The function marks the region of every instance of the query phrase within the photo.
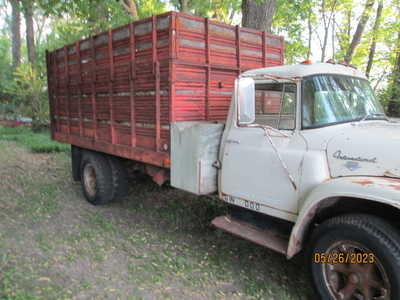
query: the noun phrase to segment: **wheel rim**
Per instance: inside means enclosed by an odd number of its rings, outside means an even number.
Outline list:
[[[388,276],[382,264],[375,255],[373,263],[363,261],[359,263],[359,259],[351,259],[364,254],[370,254],[374,252],[358,243],[350,241],[341,241],[332,245],[326,252],[327,256],[331,258],[336,257],[331,254],[342,254],[345,259],[350,257],[349,261],[354,263],[322,263],[324,282],[327,287],[332,298],[336,300],[390,300],[390,284]]]
[[[87,164],[84,168],[83,174],[83,178],[85,189],[88,194],[90,197],[94,197],[96,193],[96,176],[95,169],[89,164]]]

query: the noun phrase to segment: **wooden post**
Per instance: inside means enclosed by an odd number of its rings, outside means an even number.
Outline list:
[[[82,99],[82,77],[81,58],[80,47],[81,41],[77,41],[75,45],[76,52],[78,63],[79,82],[78,83],[79,89],[78,104],[79,124],[79,135],[82,136],[83,136],[83,129],[82,110],[82,103],[81,105]]]
[[[66,105],[67,115],[67,132],[70,136],[71,130],[71,126],[70,122],[71,122],[70,108],[70,104],[69,79],[69,62],[68,47],[66,46],[64,46],[64,85],[66,89],[66,97],[67,101]]]
[[[136,146],[136,128],[135,105],[135,91],[136,69],[136,56],[135,33],[135,25],[132,21],[130,24],[130,76],[129,80],[130,84],[130,112],[131,134],[131,146],[134,147]]]
[[[160,67],[157,55],[157,16],[152,16],[152,46],[153,66],[153,70],[155,77],[155,101],[156,111],[155,120],[156,142],[156,152],[160,152],[161,136],[161,127],[160,120],[161,110],[160,105],[161,107],[160,98]]]
[[[237,49],[236,47],[237,55],[237,63],[238,73],[240,76],[241,72],[241,50],[240,33],[240,27],[238,26],[236,26],[236,37]]]
[[[97,141],[98,137],[97,135],[98,133],[98,126],[96,110],[96,95],[95,84],[97,79],[96,76],[96,68],[97,70],[96,63],[96,55],[95,50],[94,39],[92,35],[90,38],[91,44],[92,60],[91,77],[91,81],[92,107],[92,117],[94,124],[93,122],[94,136],[94,141]]]
[[[113,102],[114,96],[113,98],[114,92],[114,76],[115,72],[114,67],[113,43],[113,33],[112,29],[108,29],[108,51],[110,66],[110,71],[109,90],[108,88],[109,95],[108,99],[109,101],[110,121],[111,141],[114,146],[117,142],[116,139],[115,126],[114,113]]]
[[[206,89],[205,110],[205,120],[208,120],[209,114],[209,100],[210,96],[211,80],[211,71],[210,50],[210,42],[209,35],[210,37],[209,30],[209,20],[207,17],[205,20],[205,24],[206,44],[206,68],[207,66],[206,73]]]
[[[262,33],[262,61],[263,59],[262,64],[263,65],[261,66],[266,67],[266,53],[267,49],[266,40],[266,33],[264,30]]]

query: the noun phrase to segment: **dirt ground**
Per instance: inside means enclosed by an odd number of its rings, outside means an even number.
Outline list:
[[[104,206],[92,206],[83,199],[79,183],[73,182],[70,175],[70,162],[67,154],[34,154],[10,142],[0,142],[0,299],[216,299],[312,299],[308,274],[300,259],[287,262],[283,256],[210,227],[212,218],[225,212],[226,207],[218,201],[203,197],[199,198],[167,187],[159,187],[145,179],[133,181],[129,198]]]

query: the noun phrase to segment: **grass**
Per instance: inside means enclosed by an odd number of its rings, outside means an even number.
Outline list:
[[[1,129],[0,134],[0,299],[18,300],[49,299],[253,299],[280,300],[310,300],[310,288],[305,268],[296,262],[287,262],[285,257],[210,227],[210,221],[216,216],[227,213],[228,206],[214,198],[198,197],[171,188],[160,187],[145,179],[139,178],[131,182],[132,189],[129,198],[104,206],[92,206],[83,199],[80,185],[72,181],[70,171],[70,157],[64,152],[37,155],[31,151],[30,144],[24,141],[25,137],[39,141],[38,135],[50,140],[47,134],[34,134],[22,128]]]
[[[10,127],[8,128],[0,126],[0,141],[9,141],[14,142],[18,145],[22,146],[28,149],[34,153],[45,153],[66,152],[70,149],[69,145],[61,143],[51,140],[49,132],[33,133],[29,128],[25,127]]]

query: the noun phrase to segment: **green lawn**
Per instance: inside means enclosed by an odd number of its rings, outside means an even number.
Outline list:
[[[5,141],[12,141],[19,145],[24,147],[28,149],[34,153],[41,153],[64,152],[69,151],[70,147],[69,145],[56,142],[56,141],[51,140],[49,131],[47,132],[33,133],[30,128],[24,127],[13,127],[7,128],[0,126],[0,140]]]

